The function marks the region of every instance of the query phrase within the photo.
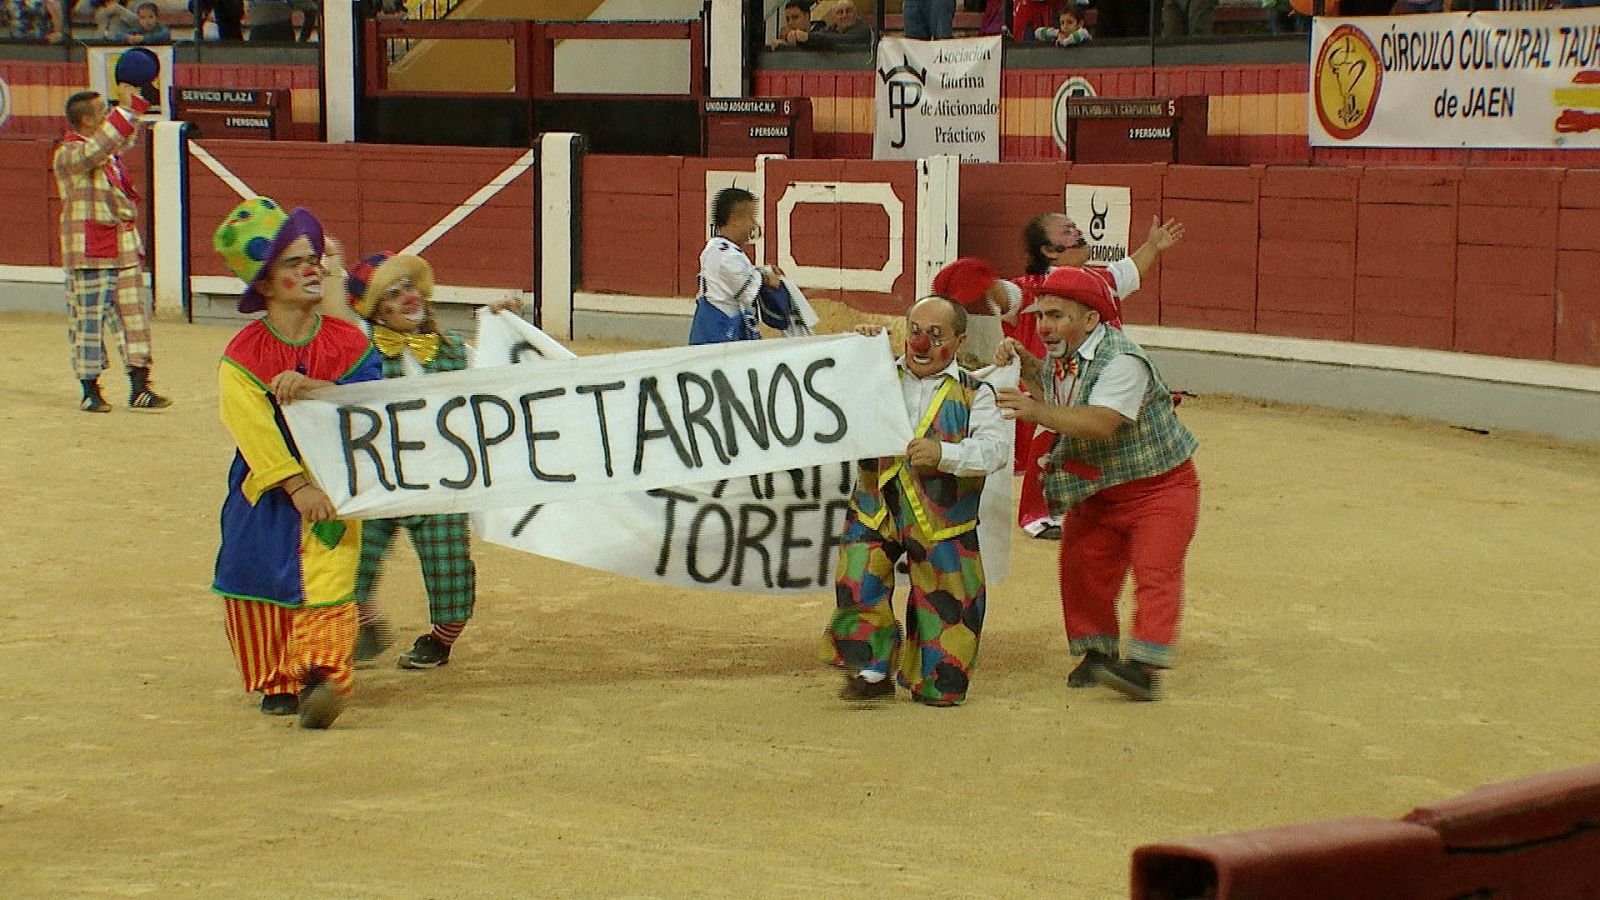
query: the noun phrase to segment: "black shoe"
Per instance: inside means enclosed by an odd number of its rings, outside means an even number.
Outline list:
[[[1049,525],[1032,535],[1034,539],[1044,540],[1059,541],[1061,537],[1061,530],[1060,526],[1054,525]]]
[[[1108,687],[1134,700],[1143,701],[1153,701],[1159,699],[1159,684],[1157,670],[1134,662],[1116,660],[1106,662],[1094,670],[1095,679],[1100,685]]]
[[[371,667],[394,642],[393,631],[385,620],[378,619],[370,623],[360,625],[355,643],[354,660],[357,668]]]
[[[291,693],[265,694],[261,702],[260,709],[263,714],[273,716],[284,716],[295,715],[298,711],[299,705],[297,696]]]
[[[172,406],[172,401],[146,388],[130,395],[129,406],[133,409],[164,409]]]
[[[1081,661],[1069,674],[1067,678],[1067,684],[1069,688],[1085,688],[1093,686],[1097,683],[1095,669],[1115,660],[1112,656],[1096,650],[1089,650],[1084,655]]]
[[[80,402],[80,410],[92,413],[111,413],[113,408],[102,396],[98,395],[84,396]]]
[[[331,726],[343,711],[344,699],[320,672],[312,672],[306,679],[298,701],[299,725],[308,729],[325,729]]]
[[[407,669],[431,669],[446,665],[450,658],[451,647],[442,643],[430,633],[417,638],[412,648],[399,656],[398,663],[399,667]]]
[[[895,684],[892,677],[886,677],[876,682],[868,681],[860,674],[846,676],[844,685],[839,692],[839,697],[846,701],[860,703],[873,703],[894,698],[895,693]]]

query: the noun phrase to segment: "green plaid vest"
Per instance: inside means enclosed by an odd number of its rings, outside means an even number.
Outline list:
[[[441,331],[439,346],[433,360],[423,366],[425,372],[432,373],[463,370],[467,365],[466,347],[460,335],[453,331]],[[382,357],[382,370],[384,378],[403,377],[405,373],[403,354],[392,358]]]
[[[929,541],[939,541],[973,530],[976,526],[980,500],[985,476],[962,477],[942,472],[914,472],[902,456],[861,460],[858,465],[856,485],[850,502],[863,523],[881,532],[891,512],[882,490],[891,481],[897,479],[912,510],[918,531]],[[972,403],[981,383],[964,372],[955,379],[948,379],[935,396],[935,405],[924,412],[917,435],[956,444],[968,436]]]
[[[1106,327],[1092,359],[1079,358],[1080,371],[1074,395],[1067,402],[1082,405],[1110,361],[1123,353],[1144,360],[1152,375],[1136,421],[1122,424],[1109,440],[1094,440],[1057,435],[1041,482],[1052,513],[1068,511],[1098,491],[1124,483],[1167,473],[1189,459],[1199,444],[1191,432],[1176,418],[1169,389],[1144,351],[1118,328]]]

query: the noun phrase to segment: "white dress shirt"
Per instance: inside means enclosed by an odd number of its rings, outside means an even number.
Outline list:
[[[1008,459],[1004,447],[1005,429],[1013,426],[1002,418],[997,406],[993,388],[985,383],[975,392],[971,407],[967,438],[959,442],[941,442],[939,470],[962,477],[979,477],[1000,469]],[[903,357],[898,360],[905,407],[914,427],[921,423],[934,397],[947,378],[957,380],[960,370],[954,362],[937,374],[921,379],[908,371]]]
[[[1136,420],[1149,387],[1151,375],[1148,365],[1138,357],[1128,354],[1121,354],[1108,362],[1087,398],[1080,398],[1081,389],[1076,374],[1065,374],[1061,380],[1053,380],[1052,390],[1057,403],[1064,405],[1086,405],[1112,408],[1129,421]],[[1108,326],[1102,324],[1096,326],[1076,353],[1080,374],[1094,356]]]

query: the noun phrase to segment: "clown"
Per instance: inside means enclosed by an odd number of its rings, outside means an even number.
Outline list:
[[[419,558],[428,599],[431,628],[397,659],[400,668],[430,669],[448,664],[453,646],[465,628],[475,608],[475,566],[471,558],[467,514],[412,515],[403,518],[368,520],[362,525],[362,551],[355,592],[361,622],[355,655],[358,663],[373,662],[391,641],[391,631],[371,596],[398,528],[405,527]],[[382,357],[382,377],[391,378],[461,370],[468,366],[467,349],[459,333],[440,329],[433,308],[434,275],[431,266],[419,256],[382,252],[365,258],[348,273],[346,292],[350,308],[371,327],[372,342]],[[491,311],[518,309],[521,301],[513,299],[492,304]]]
[[[895,695],[894,670],[915,701],[932,706],[952,707],[965,701],[984,619],[985,583],[976,527],[984,477],[1005,465],[1004,427],[992,388],[964,373],[955,362],[966,338],[967,312],[960,304],[936,295],[918,302],[908,311],[905,355],[898,360],[905,409],[917,426],[903,456],[861,461],[850,504],[851,514],[840,542],[835,611],[824,636],[823,659],[847,672],[840,696],[851,703],[887,700]],[[891,606],[896,562],[903,555],[910,559],[905,640]],[[858,332],[871,336],[883,331],[880,326],[860,326]]]
[[[316,312],[322,301],[324,235],[320,222],[306,209],[287,211],[268,198],[258,197],[239,204],[216,231],[212,244],[247,287],[237,303],[240,313],[266,313],[242,329],[227,345],[220,368],[221,418],[237,443],[221,517],[222,536],[212,591],[224,597],[227,633],[248,690],[262,693],[261,712],[271,715],[298,715],[302,727],[326,728],[338,717],[353,686],[351,661],[357,625],[354,595],[362,529],[337,519],[332,503],[305,470],[280,408],[324,387],[381,378],[380,360],[359,328]]]

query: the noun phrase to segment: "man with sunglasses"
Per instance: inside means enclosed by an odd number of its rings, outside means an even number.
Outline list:
[[[884,701],[894,697],[896,676],[917,703],[946,708],[965,701],[986,610],[985,580],[976,528],[984,478],[1006,464],[1005,429],[992,388],[962,371],[955,361],[967,337],[967,311],[954,301],[934,295],[917,302],[908,313],[905,352],[898,362],[905,406],[916,427],[903,456],[860,461],[847,524],[840,542],[835,611],[825,633],[824,659],[847,673],[840,697],[857,704]],[[908,557],[909,590],[904,637],[891,605],[897,560]],[[881,326],[860,326],[858,332],[870,336],[883,332]]]

